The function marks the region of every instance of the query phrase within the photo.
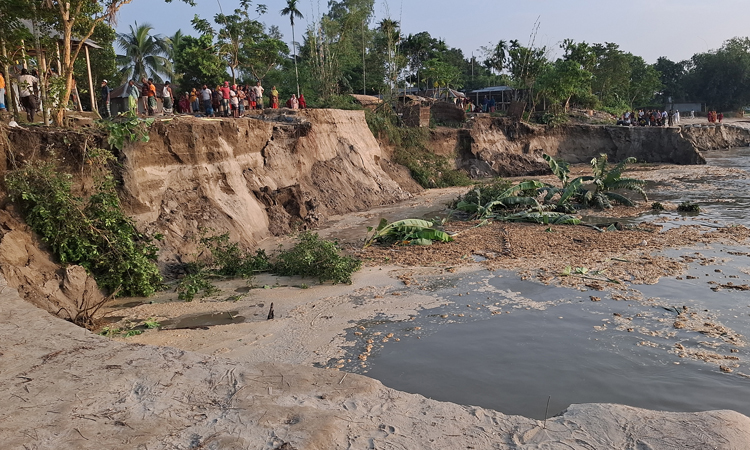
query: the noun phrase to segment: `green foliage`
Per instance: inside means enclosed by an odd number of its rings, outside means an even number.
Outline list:
[[[434,242],[452,242],[452,237],[443,231],[433,228],[433,222],[419,219],[406,219],[397,221],[389,224],[386,219],[381,219],[377,228],[368,227],[367,231],[373,233],[367,240],[364,246],[365,248],[376,242],[389,245],[395,243],[399,243],[409,245],[430,245]]]
[[[154,28],[148,24],[139,25],[136,21],[135,25],[130,25],[130,33],[117,33],[117,44],[123,50],[123,54],[117,56],[116,60],[120,69],[119,80],[124,83],[131,79],[139,81],[143,78],[151,78],[157,83],[163,83],[162,75],[171,75],[173,71],[172,62],[166,57],[170,51],[169,41],[158,35],[150,35]]]
[[[122,114],[112,121],[101,121],[100,124],[107,130],[108,136],[108,144],[121,151],[127,144],[137,141],[149,142],[149,128],[155,120],[151,118],[145,120],[139,119],[137,115],[131,111]]]
[[[352,284],[352,274],[361,268],[362,262],[352,257],[339,255],[341,250],[336,242],[320,239],[317,233],[305,232],[299,236],[299,241],[293,248],[280,252],[272,268],[274,273],[284,276],[298,276],[318,278],[319,282],[331,281],[335,283],[343,283]]]
[[[42,162],[31,163],[22,168],[9,172],[5,179],[9,194],[12,200],[18,203],[27,223],[49,246],[61,263],[82,265],[96,280],[99,287],[115,295],[138,296],[148,296],[161,286],[161,277],[155,263],[157,250],[147,237],[137,231],[132,220],[123,213],[115,187],[115,181],[106,165],[114,158],[108,151],[96,149],[86,156],[95,171],[93,192],[86,200],[75,196],[71,192],[71,175],[59,171],[55,164]]]
[[[403,165],[409,169],[412,176],[423,188],[437,188],[468,185],[472,182],[465,173],[452,167],[451,159],[436,155],[428,150],[426,146],[429,138],[429,129],[398,126],[397,122],[398,119],[389,106],[375,111],[366,111],[366,120],[371,131],[377,138],[382,139],[395,146],[394,155],[394,162]]]
[[[457,199],[450,207],[455,208],[460,201],[472,204],[481,204],[483,205],[489,203],[500,196],[504,192],[513,185],[510,181],[501,178],[497,178],[490,182],[474,185],[467,193]]]
[[[578,218],[568,214],[558,212],[546,211],[548,212],[526,211],[516,213],[499,217],[500,220],[514,222],[528,222],[549,225],[559,224],[562,225],[579,225],[582,221]]]
[[[593,190],[589,190],[591,196],[584,196],[584,203],[592,203],[600,207],[610,207],[608,200],[613,200],[627,206],[633,206],[633,202],[621,195],[611,192],[620,189],[624,189],[633,191],[639,194],[648,202],[648,199],[642,187],[645,185],[645,181],[631,178],[621,178],[622,173],[628,164],[632,164],[637,162],[636,158],[630,157],[623,160],[610,170],[608,167],[608,159],[606,154],[600,154],[600,158],[592,158],[591,164],[594,175],[592,182]]]
[[[651,204],[651,209],[655,211],[662,211],[665,209],[663,205],[659,202],[655,202]]]
[[[213,51],[213,39],[211,35],[203,35],[198,37],[183,36],[174,51],[174,63],[175,71],[182,75],[183,88],[207,85],[212,89],[226,79],[227,75],[225,62]]]
[[[188,302],[192,301],[198,293],[203,292],[203,296],[209,296],[218,292],[218,289],[209,281],[207,271],[199,270],[193,273],[189,273],[182,278],[178,284],[177,289],[178,295],[178,299]]]
[[[567,114],[563,112],[556,112],[548,110],[541,115],[539,119],[540,123],[553,127],[557,127],[565,124],[569,122],[569,118]]]
[[[475,188],[475,195],[470,197],[478,201],[467,201],[464,195],[464,199],[457,202],[455,208],[460,211],[470,213],[472,218],[477,219],[483,219],[507,214],[508,211],[514,211],[531,207],[536,210],[541,210],[542,207],[536,198],[540,189],[544,188],[546,185],[534,180],[527,180],[506,189],[490,197],[488,201],[484,203],[477,200],[482,199],[481,188]],[[505,210],[501,213],[494,213],[498,209]]]
[[[203,236],[200,240],[201,245],[212,253],[213,261],[209,266],[212,271],[219,275],[231,277],[241,277],[248,278],[258,273],[267,271],[271,266],[269,259],[264,250],[259,249],[253,254],[245,250],[240,249],[239,245],[235,242],[229,242],[229,234],[225,233],[217,236]]]
[[[687,201],[680,203],[677,208],[678,211],[683,212],[700,212],[701,209],[699,205],[696,203],[688,201]]]
[[[152,318],[150,318],[143,322],[143,325],[148,329],[155,329],[160,327],[161,325],[158,321]]]

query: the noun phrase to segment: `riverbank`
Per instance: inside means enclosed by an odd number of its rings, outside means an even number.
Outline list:
[[[467,308],[446,314],[446,323],[470,316],[469,307],[489,316],[546,307],[543,302],[502,285],[507,280],[491,271],[498,268],[512,269],[531,281],[574,287],[596,304],[603,299],[628,305],[651,300],[621,289],[622,284],[683,276],[689,261],[655,251],[699,244],[747,244],[747,228],[707,223],[681,228],[686,222],[667,201],[667,212],[637,229],[603,233],[588,228],[492,224],[474,229],[472,224],[456,224],[457,242],[430,247],[359,250],[367,226],[376,225],[380,218],[445,217],[445,204],[467,188],[418,192],[400,203],[353,213],[348,205],[317,229],[326,238],[341,238],[348,250],[365,259],[366,266],[350,286],[318,286],[315,281],[268,276],[221,282],[219,294],[187,303],[175,301],[177,294],[169,290],[149,299],[123,299],[130,307],[110,311],[108,327],[144,331],[132,336],[109,339],[89,333],[21,301],[10,286],[1,287],[0,354],[0,384],[7,387],[7,412],[0,416],[0,436],[11,448],[29,444],[41,448],[116,448],[124,445],[139,448],[283,448],[390,448],[548,448],[557,444],[573,448],[628,448],[633,442],[652,447],[704,448],[722,441],[739,448],[749,441],[750,419],[734,412],[662,413],[615,405],[572,405],[564,414],[544,422],[476,407],[439,402],[386,388],[377,381],[348,372],[365,368],[380,346],[422,336],[414,318],[432,308]],[[29,233],[3,211],[3,268],[27,285],[56,292],[93,291],[73,273],[60,274]],[[642,165],[635,167],[639,175],[667,193],[696,189],[696,179],[729,179],[741,172],[733,167]],[[249,175],[228,163],[228,157],[213,166],[211,176],[198,177],[228,217],[237,207],[227,189],[248,190],[238,180]],[[175,195],[157,196],[144,192],[141,215],[157,214],[172,231],[172,248],[188,247],[182,226],[199,226],[177,217],[191,208],[169,205]],[[689,310],[681,322],[691,338],[709,334],[737,336],[709,315]],[[476,275],[484,278],[464,292],[478,290],[495,299],[465,301],[462,282]],[[638,208],[586,213],[620,218],[643,213],[649,206],[645,203]],[[260,246],[270,251],[291,240],[264,231]],[[361,176],[370,165],[357,160],[356,146],[349,156],[353,175]],[[155,159],[134,170],[150,180],[160,162]],[[192,219],[210,224],[218,210],[206,207]],[[671,333],[674,323],[661,322],[665,330],[640,326],[637,333]],[[188,165],[170,173],[183,181],[201,164]],[[374,328],[385,322],[399,323],[401,331],[381,333]],[[743,348],[743,335],[711,354]],[[191,153],[185,149],[171,153],[185,160]],[[721,362],[712,359],[706,363],[719,372]],[[448,287],[455,290],[449,297],[436,291]],[[179,165],[173,161],[161,168],[168,172]],[[272,302],[276,318],[266,320]],[[258,155],[241,156],[260,164]],[[573,174],[589,171],[584,167],[575,167]],[[271,197],[267,204],[285,208]],[[376,164],[369,173],[379,180]],[[283,198],[294,204],[294,192]],[[684,354],[701,356],[686,347]],[[728,192],[715,191],[717,200]]]

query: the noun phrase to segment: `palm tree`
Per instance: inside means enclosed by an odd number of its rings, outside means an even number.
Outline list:
[[[116,39],[117,44],[125,53],[117,56],[116,61],[119,67],[123,82],[130,79],[153,78],[155,82],[160,83],[164,80],[159,74],[172,74],[172,63],[167,57],[170,53],[170,46],[167,40],[158,35],[153,36],[149,34],[153,29],[152,25],[146,24],[139,25],[136,21],[135,26],[130,25],[130,33],[118,33]]]
[[[297,86],[297,96],[299,97],[300,93],[298,71],[297,67],[296,50],[294,24],[295,17],[301,19],[304,17],[297,8],[297,0],[287,0],[287,7],[281,11],[281,15],[284,16],[289,15],[292,29],[293,39],[292,43],[293,49],[295,69],[296,82]]]
[[[171,79],[173,84],[180,84],[181,74],[174,73],[175,61],[178,49],[183,41],[184,35],[180,28],[175,33],[175,34],[164,39],[167,45],[168,51],[166,55],[169,61],[172,65],[172,70],[167,74]]]

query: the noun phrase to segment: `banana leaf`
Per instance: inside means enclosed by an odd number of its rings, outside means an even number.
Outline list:
[[[411,243],[415,242],[421,245],[428,245],[423,241],[427,240],[431,241],[449,242],[453,240],[451,236],[442,231],[432,228],[433,222],[420,219],[405,219],[393,222],[389,224],[386,219],[381,219],[379,226],[376,228],[368,227],[368,232],[374,231],[372,235],[368,238],[364,246],[365,248],[377,241],[402,241]]]
[[[501,217],[497,219],[514,222],[524,222],[546,224],[560,224],[577,225],[581,222],[578,218],[568,214],[553,212],[530,212],[525,212],[517,213]]]
[[[565,161],[553,159],[550,155],[544,154],[542,156],[548,164],[554,175],[556,175],[561,182],[564,188],[568,184],[569,172],[570,174],[569,164]]]

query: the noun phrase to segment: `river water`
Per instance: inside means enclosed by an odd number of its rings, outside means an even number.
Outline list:
[[[624,299],[606,292],[584,292],[522,280],[512,273],[479,271],[431,281],[423,279],[432,294],[453,302],[445,307],[424,311],[408,322],[375,321],[367,325],[364,337],[400,336],[375,347],[366,364],[350,364],[347,369],[364,373],[395,389],[421,394],[434,399],[484,407],[540,419],[560,413],[571,404],[592,402],[617,403],[656,410],[693,411],[730,408],[750,416],[750,352],[745,344],[750,332],[750,292],[731,289],[712,290],[716,283],[750,284],[750,249],[739,245],[731,247],[714,245],[663,252],[672,257],[691,256],[688,273],[676,278],[666,278],[654,285],[632,285]],[[667,181],[653,186],[649,193],[652,200],[678,202],[689,200],[701,204],[701,214],[684,216],[674,225],[701,224],[714,227],[735,224],[750,226],[750,148],[706,153],[708,165],[740,169],[746,174],[680,180],[678,189]],[[728,333],[711,336],[687,329],[676,329],[672,326],[679,311],[691,311],[699,321],[724,327]],[[698,355],[713,355],[723,359],[680,357],[681,350]],[[590,295],[601,295],[601,301],[591,301]],[[654,220],[650,214],[640,220]],[[739,342],[729,339],[739,334]],[[720,371],[720,365],[732,371]],[[679,213],[662,214],[676,217]]]

